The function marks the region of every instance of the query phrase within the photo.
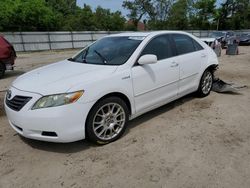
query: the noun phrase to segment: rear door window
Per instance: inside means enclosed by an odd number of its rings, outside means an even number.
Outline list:
[[[196,52],[197,51],[205,49],[196,41],[192,39],[193,43],[195,47]]]
[[[182,34],[173,34],[172,36],[176,46],[176,48],[178,55],[186,54],[189,53],[197,51],[196,48],[200,49],[198,48],[201,48],[197,46],[197,48],[194,44],[193,39],[186,35]]]

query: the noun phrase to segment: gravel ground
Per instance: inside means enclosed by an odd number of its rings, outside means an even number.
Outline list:
[[[8,72],[5,78],[0,81],[0,187],[6,188],[11,187],[74,187],[153,187],[176,187],[187,188],[216,187],[249,188],[250,182],[250,98],[249,87],[242,90],[240,94],[220,94],[212,92],[208,97],[200,99],[190,95],[146,114],[130,122],[126,134],[116,142],[103,146],[96,146],[85,141],[81,141],[68,144],[58,144],[35,141],[22,138],[15,133],[9,125],[3,109],[3,102],[4,92],[17,76],[31,69],[60,60],[73,55],[76,50],[66,51],[23,53],[19,54],[16,63],[16,71]],[[240,56],[223,56],[219,58],[220,64],[219,76],[222,80],[235,82],[241,85],[248,85],[250,81],[250,47],[240,47]]]

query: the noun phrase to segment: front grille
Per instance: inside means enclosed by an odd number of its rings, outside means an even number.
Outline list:
[[[9,101],[6,97],[6,105],[13,110],[18,111],[20,111],[32,98],[33,97],[22,96],[18,96],[18,95],[14,97],[10,100]]]

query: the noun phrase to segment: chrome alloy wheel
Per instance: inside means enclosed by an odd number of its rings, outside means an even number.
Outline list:
[[[212,87],[213,81],[213,77],[211,72],[207,71],[204,76],[203,78],[201,87],[202,91],[205,95],[209,93]]]
[[[110,140],[117,136],[120,133],[124,126],[126,121],[126,117],[124,109],[119,104],[115,103],[107,103],[99,108],[93,119],[93,124],[92,122],[94,134],[100,139],[103,140]]]

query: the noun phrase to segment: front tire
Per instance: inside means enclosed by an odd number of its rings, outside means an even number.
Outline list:
[[[93,142],[100,145],[107,144],[116,140],[122,136],[122,135],[125,131],[129,116],[129,113],[128,108],[125,102],[121,99],[117,97],[111,97],[98,101],[91,110],[88,116],[86,124],[86,134],[88,139]]]
[[[197,92],[200,98],[201,97],[205,97],[209,95],[212,89],[213,81],[213,74],[210,70],[206,70],[203,74],[200,81],[199,87]]]

